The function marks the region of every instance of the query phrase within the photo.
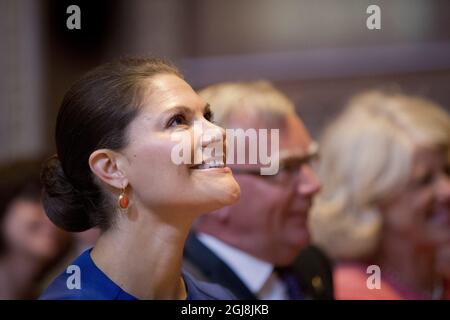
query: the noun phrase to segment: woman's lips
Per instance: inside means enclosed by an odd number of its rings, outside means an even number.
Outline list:
[[[231,169],[228,167],[214,167],[214,168],[196,169],[192,169],[193,172],[213,172],[228,173],[232,173]]]
[[[222,160],[212,159],[210,160],[203,161],[201,164],[198,164],[190,166],[190,169],[199,170],[211,169],[216,168],[224,168],[226,167],[224,162]]]

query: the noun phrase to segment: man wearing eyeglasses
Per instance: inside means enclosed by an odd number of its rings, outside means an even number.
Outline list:
[[[330,265],[327,258],[316,248],[309,245],[309,234],[307,226],[307,218],[314,196],[320,189],[320,183],[312,168],[311,163],[317,155],[317,145],[311,138],[303,123],[296,113],[293,103],[283,94],[267,82],[260,81],[249,83],[222,83],[205,88],[199,92],[200,96],[211,105],[215,123],[227,129],[279,129],[279,172],[274,175],[261,175],[259,165],[228,164],[241,188],[241,198],[239,203],[202,216],[196,223],[194,227],[195,232],[190,235],[185,248],[185,268],[200,279],[221,284],[226,287],[239,299],[332,299],[333,295]]]

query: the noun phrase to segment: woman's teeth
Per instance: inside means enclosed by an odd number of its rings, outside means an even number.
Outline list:
[[[217,160],[212,160],[198,165],[192,166],[191,169],[202,169],[217,168],[221,168],[225,167],[225,165],[223,161]]]

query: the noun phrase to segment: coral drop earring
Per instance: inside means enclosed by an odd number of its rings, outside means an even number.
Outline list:
[[[121,194],[119,196],[118,203],[120,208],[123,209],[127,209],[129,205],[129,199],[125,192],[125,188],[123,188]]]

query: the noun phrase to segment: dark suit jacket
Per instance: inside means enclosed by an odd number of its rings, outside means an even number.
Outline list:
[[[184,251],[184,269],[188,271],[192,276],[200,280],[219,284],[231,291],[238,299],[247,300],[256,300],[257,298],[244,284],[236,274],[213,252],[200,241],[194,233],[191,233],[187,240]],[[299,280],[300,287],[305,299],[334,299],[332,276],[332,267],[330,261],[321,250],[314,246],[310,246],[302,250],[292,266],[292,270],[295,276]]]

